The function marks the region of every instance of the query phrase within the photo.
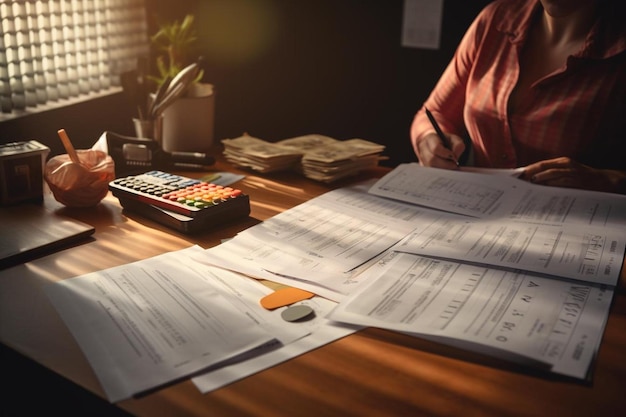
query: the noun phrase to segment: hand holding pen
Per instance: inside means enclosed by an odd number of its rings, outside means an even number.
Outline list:
[[[430,111],[425,107],[425,112],[435,131],[440,141],[440,142],[447,151],[446,156],[442,156],[436,152],[433,152],[436,156],[442,158],[447,159],[455,163],[458,168],[459,163],[455,155],[452,150],[452,144],[449,137],[444,134],[436,120]]]

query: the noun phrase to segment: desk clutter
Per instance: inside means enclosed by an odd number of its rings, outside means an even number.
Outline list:
[[[441,170],[405,163],[380,179],[332,190],[275,215],[210,248],[195,246],[53,283],[45,288],[48,296],[87,357],[110,401],[119,401],[189,376],[204,394],[369,326],[387,329],[484,354],[544,372],[585,380],[591,377],[626,250],[626,202],[622,196],[535,185],[507,175]],[[273,292],[260,279],[298,289]],[[196,208],[186,214],[197,215],[208,209]],[[184,183],[186,179],[177,177],[173,183]]]
[[[234,165],[263,173],[267,173],[288,170],[298,171],[308,178],[321,182],[330,183],[346,177],[352,176],[363,170],[378,166],[379,161],[385,159],[381,154],[385,150],[385,146],[361,139],[352,139],[341,141],[323,135],[313,134],[287,139],[273,143],[245,134],[237,138],[223,140],[225,158]]]

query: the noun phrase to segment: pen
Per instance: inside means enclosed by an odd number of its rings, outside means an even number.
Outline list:
[[[440,139],[442,143],[445,148],[451,151],[451,145],[448,139],[441,129],[431,112],[425,107],[425,111],[428,118]],[[452,153],[450,159],[459,167],[459,163],[456,159]]]

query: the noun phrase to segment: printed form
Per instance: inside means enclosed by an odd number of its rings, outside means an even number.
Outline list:
[[[245,354],[262,346],[286,345],[309,334],[310,329],[284,322],[277,311],[267,311],[260,306],[259,299],[272,290],[239,275],[193,262],[192,255],[204,251],[196,246],[184,250],[169,253],[145,260],[62,281],[46,287],[48,296],[81,347],[111,402],[122,400],[197,372],[245,358]]]
[[[520,271],[511,271],[430,258],[402,253],[393,253],[368,271],[374,277],[343,301],[329,315],[330,319],[357,325],[378,327],[413,334],[433,340],[528,365],[549,369],[553,372],[583,379],[588,377],[589,370],[601,341],[613,294],[611,287],[569,280],[558,280]]]
[[[422,167],[415,163],[400,165],[375,183],[370,190],[372,194],[433,208],[439,210],[481,218],[521,220],[531,222],[555,224],[573,224],[615,227],[626,230],[626,196],[622,195],[574,189],[544,186],[530,183],[511,176],[492,175],[481,172],[456,171]]]
[[[568,210],[556,209],[557,204],[547,199],[547,187],[530,187],[535,203],[529,198],[519,200],[519,188],[528,184],[515,178],[469,173],[430,169],[411,174],[418,178],[410,182],[406,169],[411,168],[402,166],[381,180],[368,193],[369,184],[335,190],[295,207],[241,233],[231,240],[206,251],[207,261],[224,268],[308,290],[339,302],[364,280],[360,272],[390,250],[479,263],[585,280],[594,278],[595,282],[614,285],[618,278],[626,244],[626,230],[620,220],[625,214],[618,210],[624,200],[597,193],[576,197],[578,192],[573,189],[568,197],[558,189],[553,190],[550,197],[573,202]],[[454,184],[451,174],[462,175],[461,187]]]
[[[441,214],[415,228],[394,250],[476,263],[512,268],[611,285],[616,285],[624,256],[626,241],[626,198],[621,195],[539,186],[511,177],[427,168],[414,164],[403,164],[375,183],[369,192],[385,197],[442,210]],[[466,216],[455,216],[452,212]]]
[[[460,218],[454,215],[443,215],[429,223],[417,228],[392,249],[398,251],[529,271],[561,277],[584,280],[602,284],[615,285],[618,281],[626,243],[626,235],[623,229],[603,228],[588,226],[558,224],[554,225],[506,220],[495,221],[487,219]]]
[[[349,187],[329,192],[291,209],[242,232],[232,239],[207,250],[199,259],[217,266],[252,276],[302,288],[338,302],[362,281],[360,273],[391,247],[397,244],[418,224],[440,214],[432,210],[375,196],[366,192],[371,184]]]

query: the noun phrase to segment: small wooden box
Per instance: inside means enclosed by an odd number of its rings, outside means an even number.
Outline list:
[[[34,140],[29,141],[15,142],[0,145],[0,205],[4,206],[24,202],[41,202],[43,198],[43,175],[46,159],[51,149]]]

